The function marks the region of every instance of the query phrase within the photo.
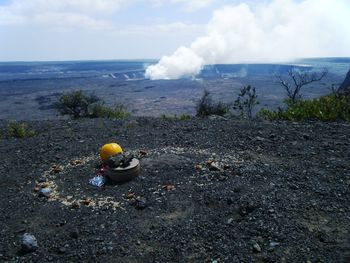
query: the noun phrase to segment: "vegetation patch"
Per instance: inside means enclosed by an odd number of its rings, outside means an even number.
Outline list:
[[[88,95],[81,90],[77,90],[62,94],[59,98],[55,106],[62,115],[71,115],[74,119],[81,118],[99,118],[97,117],[106,118],[126,118],[130,116],[130,114],[123,105],[120,104],[113,107],[109,107],[105,106],[103,101],[100,98],[93,94]]]
[[[164,115],[165,114],[161,115],[161,117],[163,120],[172,121],[180,120],[183,121],[190,120],[191,118],[191,116],[187,114],[176,115],[176,114],[172,116]]]
[[[222,116],[228,113],[229,111],[229,105],[226,104],[222,102],[214,102],[211,95],[209,91],[205,90],[203,95],[201,99],[199,101],[196,106],[196,116],[201,117],[207,117],[211,115],[217,115]]]
[[[94,118],[100,117],[103,118],[108,118],[121,119],[128,118],[131,114],[126,110],[125,106],[120,104],[113,107],[113,108],[100,104],[95,104],[90,107],[89,112],[89,117]]]
[[[15,121],[10,121],[7,126],[7,132],[9,137],[16,138],[25,138],[32,137],[36,135],[36,133],[34,130],[30,129],[26,123],[22,123]]]
[[[261,109],[257,116],[267,119],[272,120],[304,121],[309,120],[332,121],[350,121],[350,96],[339,94],[330,94],[332,95],[323,96],[319,98],[310,100],[301,100],[294,102],[290,100],[286,101],[288,108],[285,110],[280,109],[276,111],[270,111],[266,109]]]
[[[249,85],[245,87],[243,87],[240,91],[240,93],[234,103],[233,106],[234,109],[237,110],[242,118],[245,117],[249,119],[253,119],[253,110],[256,105],[260,103],[259,102],[257,98],[258,97],[256,93],[256,88]]]

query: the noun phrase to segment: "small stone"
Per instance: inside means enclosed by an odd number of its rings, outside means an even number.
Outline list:
[[[253,251],[257,253],[260,253],[262,251],[260,245],[256,243],[253,245]]]
[[[79,237],[79,232],[76,228],[74,231],[73,229],[70,233],[70,237],[76,239]]]
[[[271,241],[269,245],[270,245],[271,248],[274,248],[280,245],[280,243],[279,242]]]
[[[93,201],[89,198],[87,198],[83,200],[82,203],[83,204],[87,206]]]
[[[305,140],[309,140],[310,139],[310,135],[306,134],[304,134],[302,135]]]
[[[57,225],[58,226],[63,226],[68,222],[65,220],[60,221]]]
[[[42,197],[44,197],[49,198],[51,194],[51,189],[49,188],[41,188],[39,192],[39,196]]]
[[[80,206],[78,202],[74,202],[71,204],[71,208],[76,209],[80,208]]]
[[[63,170],[62,169],[61,167],[57,165],[53,165],[52,168],[52,172],[55,173],[59,173]]]
[[[227,164],[224,164],[223,167],[224,170],[226,170],[230,169],[231,166]]]
[[[49,186],[49,183],[47,182],[43,182],[41,185],[42,188],[45,188]]]
[[[148,154],[148,152],[144,150],[140,150],[139,152],[141,156],[147,156]]]
[[[259,142],[264,141],[265,141],[265,138],[263,138],[259,136],[256,137],[252,140],[257,141],[261,141]]]
[[[146,208],[147,206],[146,200],[147,199],[143,198],[140,197],[136,199],[134,203],[135,208],[138,210],[142,210]]]
[[[197,171],[202,171],[203,169],[202,165],[196,165],[195,168]]]
[[[171,191],[175,189],[175,186],[173,185],[167,184],[169,185],[164,185],[163,188],[167,191]]]
[[[229,218],[227,221],[227,224],[229,225],[235,220],[233,218]]]
[[[58,249],[58,253],[62,254],[66,253],[66,248],[65,247],[61,247]]]
[[[82,160],[77,160],[79,159],[75,160],[71,160],[70,163],[71,165],[76,166],[80,164],[82,164]]]
[[[207,166],[211,166],[211,165],[213,162],[213,160],[207,160],[206,162]]]
[[[128,193],[127,198],[128,199],[132,199],[136,198],[136,195],[133,193]]]
[[[213,162],[213,164],[212,162],[209,168],[210,171],[222,171],[222,170],[217,163]]]
[[[226,201],[227,205],[232,205],[234,203],[234,199],[232,198],[228,198]]]
[[[38,243],[34,235],[32,235],[28,233],[24,233],[22,237],[20,242],[22,251],[27,252],[33,252],[37,250],[38,248]]]

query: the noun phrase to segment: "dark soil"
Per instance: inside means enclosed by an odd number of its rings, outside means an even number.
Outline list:
[[[99,120],[29,122],[30,127],[37,130],[37,136],[24,139],[1,139],[0,144],[0,188],[0,209],[0,262],[235,262],[350,262],[350,125],[341,123],[289,123],[249,122],[218,118],[203,120],[176,121],[146,118],[119,121]],[[102,188],[91,187],[88,182],[97,172],[99,146],[112,141],[118,142],[128,151],[133,151],[140,156],[142,173],[136,180],[120,185],[108,185]],[[35,252],[25,253],[20,251],[20,239],[25,232],[36,236],[39,248]],[[34,191],[45,186],[52,191],[50,197],[41,197]]]

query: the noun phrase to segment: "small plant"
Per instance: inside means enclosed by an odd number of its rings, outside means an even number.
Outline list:
[[[233,105],[233,108],[238,111],[239,111],[241,117],[242,117],[246,116],[248,119],[252,119],[253,115],[253,110],[255,106],[255,105],[259,104],[258,100],[257,99],[256,91],[255,87],[251,87],[250,85],[247,86],[242,88],[239,95],[238,96]]]
[[[181,114],[179,117],[179,119],[183,121],[190,120],[191,118],[191,116],[187,114]]]
[[[162,120],[167,121],[171,121],[175,120],[174,116],[173,116],[162,114],[161,117]]]
[[[197,103],[196,108],[196,116],[201,117],[206,117],[212,115],[217,115],[222,116],[228,113],[229,111],[229,107],[228,105],[223,103],[224,102],[213,102],[211,95],[209,91],[205,90],[203,95],[199,102]]]
[[[113,108],[108,107],[103,105],[99,103],[90,106],[88,110],[89,116],[89,117],[94,118],[99,118],[97,117],[103,118],[107,118],[122,119],[127,118],[131,115],[126,109],[124,105],[118,105]]]
[[[10,137],[19,138],[26,138],[35,136],[36,132],[33,130],[29,129],[27,124],[14,121],[10,121],[8,124],[8,134]]]
[[[88,117],[89,113],[88,110],[91,105],[100,101],[100,100],[97,96],[93,95],[88,95],[84,94],[82,90],[77,90],[75,91],[69,92],[62,94],[59,98],[58,102],[56,103],[56,107],[62,115],[70,115],[74,118]]]
[[[191,119],[191,116],[186,114],[176,115],[176,114],[172,116],[170,116],[163,114],[162,116],[161,114],[161,118],[164,120],[169,121],[174,121],[178,120],[185,121]]]
[[[287,102],[288,108],[285,110],[280,109],[277,111],[270,111],[266,109],[261,110],[258,115],[263,118],[273,120],[303,121],[309,120],[332,121],[336,121],[341,120],[346,121],[350,121],[350,96],[342,95],[338,95],[332,94],[330,95],[324,96],[317,99],[309,100],[302,100],[295,102]]]

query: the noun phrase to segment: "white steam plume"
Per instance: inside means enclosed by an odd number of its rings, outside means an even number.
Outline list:
[[[213,16],[207,27],[207,34],[196,39],[189,47],[180,47],[170,56],[165,56],[161,58],[158,64],[150,66],[146,69],[146,77],[153,79],[174,79],[186,76],[197,75],[205,64],[231,63],[277,62],[306,57],[350,56],[350,25],[348,21],[350,14],[350,5],[348,0],[304,0],[300,3],[293,0],[273,0],[268,4],[263,4],[252,6],[243,3],[235,6],[227,6],[214,12]]]

